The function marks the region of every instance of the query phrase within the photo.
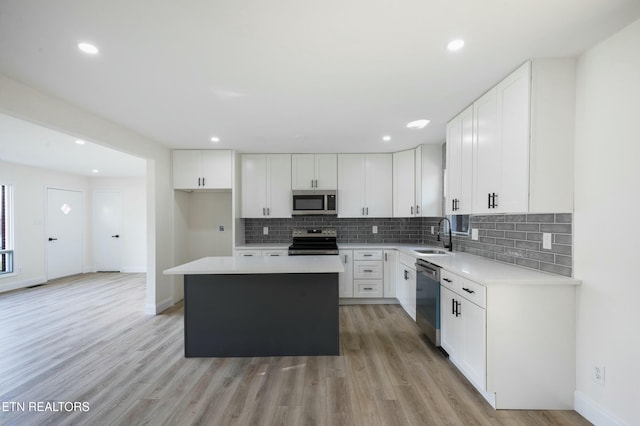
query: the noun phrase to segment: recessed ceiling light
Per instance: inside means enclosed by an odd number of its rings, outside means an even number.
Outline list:
[[[447,48],[450,51],[456,51],[461,49],[464,45],[464,40],[460,39],[456,39],[448,43]]]
[[[406,125],[407,128],[414,129],[421,129],[425,127],[425,126],[429,124],[430,120],[422,119],[418,120],[416,120],[411,122]]]
[[[84,145],[86,142],[84,140],[78,139],[74,142],[79,145]]]
[[[83,43],[78,43],[78,48],[83,52],[92,55],[96,55],[99,51],[99,49],[94,45],[89,43],[81,42]]]
[[[211,142],[216,143],[220,141],[220,138],[218,137],[214,137],[216,136],[210,138]]]
[[[99,173],[99,170],[98,169],[94,169],[93,168],[92,173],[97,174],[95,173]]]
[[[383,141],[389,141],[391,140],[391,136],[387,135],[386,135],[382,137]]]

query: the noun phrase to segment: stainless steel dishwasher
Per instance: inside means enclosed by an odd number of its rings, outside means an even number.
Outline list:
[[[416,262],[417,279],[416,284],[416,321],[419,327],[424,334],[436,347],[440,347],[440,267],[422,259],[418,259]]]

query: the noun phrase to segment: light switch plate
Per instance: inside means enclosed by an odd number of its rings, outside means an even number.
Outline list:
[[[471,233],[471,239],[474,240],[478,240],[479,235],[478,230],[477,228],[472,228]]]
[[[268,227],[263,227],[263,235],[268,235],[269,231],[268,232]]]
[[[550,233],[543,233],[543,249],[550,249],[552,248],[551,237],[552,234]]]
[[[378,227],[374,225],[372,227],[372,232],[373,234],[377,234],[378,232]]]
[[[224,229],[224,225],[219,225],[219,232],[224,232],[225,228]]]

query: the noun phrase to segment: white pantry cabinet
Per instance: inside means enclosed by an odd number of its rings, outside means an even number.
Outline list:
[[[175,150],[172,152],[173,160],[173,189],[190,190],[217,189],[232,189],[232,150]]]
[[[392,154],[338,154],[338,217],[391,217],[393,212],[393,202],[392,189],[393,175],[392,171],[393,167]]]
[[[541,59],[527,62],[490,90],[473,104],[473,170],[472,213],[569,212],[573,211],[573,153],[575,98],[575,59]]]
[[[243,154],[241,160],[242,186],[242,200],[241,217],[246,218],[291,218],[291,154]]]
[[[325,190],[337,190],[337,154],[292,154],[291,160],[292,162],[292,190],[312,190],[316,189]]]
[[[446,173],[445,210],[447,215],[472,214],[472,180],[473,156],[472,152],[473,130],[473,106],[470,106],[449,122],[446,129]]]

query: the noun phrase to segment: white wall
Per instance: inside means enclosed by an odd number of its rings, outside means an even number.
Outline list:
[[[122,267],[122,272],[146,272],[146,231],[146,178],[142,177],[112,178],[104,178],[90,177],[89,207],[93,212],[93,195],[95,191],[106,190],[113,190],[121,192],[122,202],[122,233],[120,243],[122,247],[121,255]],[[92,265],[91,270],[96,270],[93,266],[93,250],[89,250],[89,264]]]
[[[577,378],[576,409],[595,424],[640,424],[640,280],[638,250],[640,227],[637,215],[640,209],[640,135],[638,123],[640,119],[640,20],[588,51],[579,58],[577,72],[577,91],[575,165],[574,273],[583,283],[579,290],[577,326]],[[605,366],[605,385],[601,386],[592,379],[595,361]]]
[[[170,150],[158,143],[91,113],[4,76],[0,74],[0,112],[22,119],[80,138],[147,159],[147,290],[144,311],[153,314],[160,312],[173,304],[174,284],[177,280],[172,276],[163,276],[162,271],[174,266],[173,223],[173,197]]]
[[[90,252],[89,213],[88,201],[90,197],[89,188],[89,178],[5,162],[0,162],[0,182],[13,185],[14,209],[13,213],[14,233],[14,274],[10,275],[0,276],[0,292],[40,284],[46,281],[46,249],[45,196],[47,187],[80,190],[84,193],[85,215],[84,231],[85,253]],[[85,256],[84,263],[84,270],[88,271],[90,263],[89,257]]]

